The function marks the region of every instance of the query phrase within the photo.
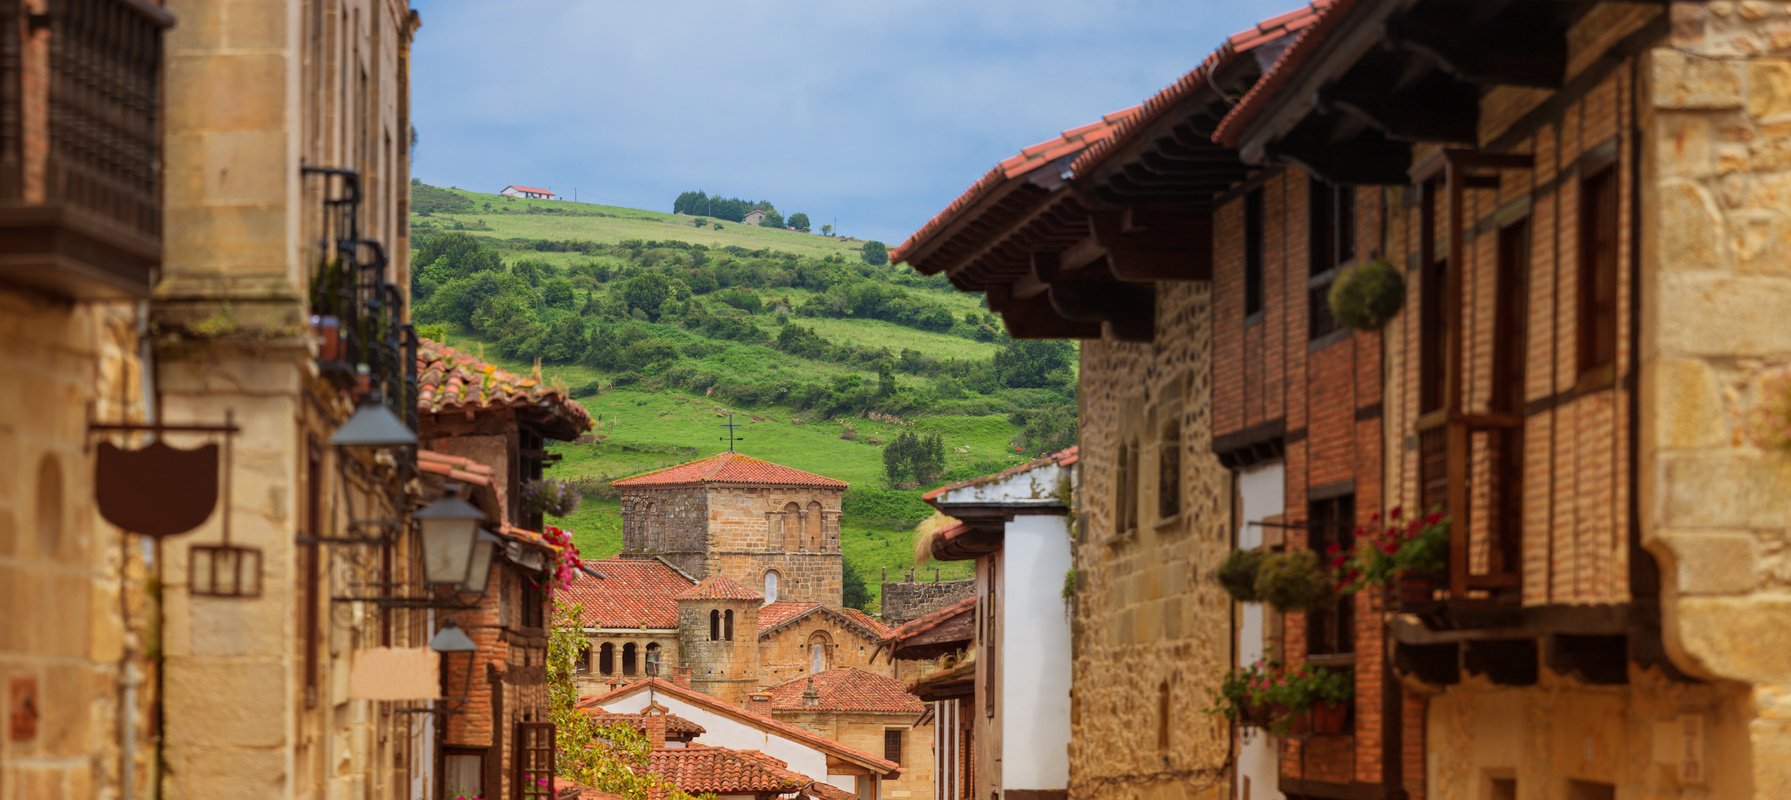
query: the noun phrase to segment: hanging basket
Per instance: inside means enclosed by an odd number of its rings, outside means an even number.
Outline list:
[[[1405,572],[1396,576],[1388,586],[1388,605],[1397,608],[1421,607],[1430,605],[1434,602],[1437,589],[1442,585],[1442,576],[1434,573],[1422,572]]]
[[[1328,299],[1333,314],[1338,321],[1358,331],[1377,331],[1385,327],[1403,306],[1406,288],[1404,279],[1398,268],[1385,260],[1376,260],[1349,268],[1332,285]]]
[[[1312,735],[1336,735],[1344,733],[1348,730],[1349,706],[1343,703],[1331,704],[1320,703],[1313,706],[1303,715],[1307,731]]]
[[[95,467],[95,500],[103,519],[127,532],[158,538],[183,533],[203,525],[215,511],[219,493],[219,445],[209,444],[191,449],[179,449],[158,441],[139,449],[125,449],[108,442],[99,443]]]

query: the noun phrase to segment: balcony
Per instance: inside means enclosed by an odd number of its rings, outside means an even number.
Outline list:
[[[1523,534],[1523,421],[1517,414],[1450,414],[1440,411],[1421,417],[1416,426],[1418,453],[1420,504],[1423,510],[1441,509],[1450,521],[1450,566],[1444,575],[1417,576],[1417,582],[1430,581],[1436,586],[1433,592],[1409,585],[1396,596],[1399,609],[1441,626],[1487,617],[1498,617],[1504,609],[1515,609],[1520,600]]]
[[[142,298],[149,295],[161,257],[161,102],[162,36],[174,19],[148,0],[48,0],[41,11],[27,10],[21,0],[0,0],[0,282],[23,285],[70,300]]]

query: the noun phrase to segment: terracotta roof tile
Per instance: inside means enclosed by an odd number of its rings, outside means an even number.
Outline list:
[[[471,413],[505,408],[533,410],[540,413],[550,435],[568,440],[591,427],[591,419],[587,411],[562,390],[546,385],[539,376],[523,377],[429,339],[420,337],[417,357],[418,405],[421,412],[430,414]]]
[[[842,614],[856,620],[861,624],[875,632],[880,636],[887,636],[891,629],[881,621],[856,608],[844,607],[837,610]]]
[[[695,582],[678,570],[657,559],[611,558],[585,562],[588,566],[605,576],[602,580],[582,574],[576,576],[566,591],[571,599],[582,606],[581,623],[590,627],[675,629],[678,625],[678,608],[674,597],[694,586]]]
[[[555,194],[551,190],[542,188],[528,187],[516,185],[510,185],[505,188],[511,189],[515,189],[521,192],[544,194]]]
[[[798,618],[819,607],[820,603],[805,601],[779,601],[763,605],[758,612],[759,631],[763,631],[779,626],[788,621]]]
[[[896,643],[931,630],[951,619],[975,608],[977,597],[971,596],[906,623],[890,632],[884,639],[888,642]]]
[[[705,578],[695,585],[674,596],[673,600],[721,600],[744,601],[763,601],[763,595],[738,583],[724,575],[716,574]]]
[[[469,458],[437,452],[426,449],[419,449],[417,453],[418,469],[424,473],[439,475],[452,481],[490,488],[493,484],[494,472],[492,468]]]
[[[612,486],[619,488],[666,486],[688,486],[713,484],[791,486],[837,489],[845,489],[849,485],[842,481],[737,453],[722,453],[717,455],[613,481]]]
[[[796,791],[813,782],[810,778],[788,770],[785,763],[760,754],[748,756],[749,752],[694,744],[686,747],[656,749],[650,753],[648,770],[690,794],[712,793],[717,795],[734,794],[783,793]]]
[[[1332,0],[1318,0],[1312,4],[1261,21],[1251,28],[1232,35],[1196,67],[1146,101],[1141,107],[1141,112],[1122,122],[1112,135],[1090,147],[1072,163],[1070,171],[1079,176],[1088,174],[1118,147],[1128,141],[1130,137],[1157,120],[1166,112],[1207,85],[1208,77],[1238,57],[1249,53],[1257,48],[1289,37],[1310,25]]]
[[[593,718],[600,725],[626,725],[645,732],[645,713],[626,713],[612,712],[599,708],[585,708],[581,711]],[[666,723],[666,733],[690,736],[697,736],[707,732],[701,725],[675,714],[666,713],[662,716]]]
[[[1038,169],[1066,156],[1074,154],[1111,135],[1115,127],[1140,111],[1138,106],[1104,115],[1100,121],[1068,130],[1053,139],[1025,148],[1018,154],[1002,161],[992,170],[979,179],[890,253],[891,262],[902,263],[915,249],[936,235],[958,215],[1005,184],[1019,179]]]
[[[1243,134],[1244,127],[1268,106],[1328,35],[1357,4],[1357,0],[1319,0],[1312,5],[1318,12],[1315,19],[1306,25],[1267,72],[1263,74],[1217,126],[1213,139],[1227,146],[1236,146]]]
[[[833,618],[849,627],[857,627],[867,638],[878,640],[887,633],[888,628],[878,620],[856,609],[828,606],[816,602],[798,601],[781,601],[760,607],[758,635],[762,637],[815,613],[819,613]]]
[[[901,773],[901,765],[825,737],[796,725],[776,720],[729,704],[707,694],[658,678],[649,678],[619,687],[604,694],[580,697],[576,705],[580,708],[598,707],[638,691],[649,689],[701,707],[708,711],[781,737],[806,744],[829,754],[871,769],[886,777]]]
[[[814,709],[827,711],[918,714],[926,709],[920,699],[908,693],[902,682],[886,676],[851,667],[841,667],[801,677],[766,689],[771,696],[771,707],[776,711]],[[816,704],[810,706],[805,699],[811,683],[818,697]]]

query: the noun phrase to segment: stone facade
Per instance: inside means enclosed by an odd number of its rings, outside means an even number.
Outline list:
[[[814,671],[814,646],[820,644],[822,651],[821,670],[843,667],[853,667],[902,679],[909,677],[900,671],[904,665],[885,660],[873,664],[871,658],[879,644],[879,635],[861,625],[849,623],[839,616],[826,610],[818,609],[798,620],[761,633],[758,637],[759,686],[775,685]]]
[[[813,601],[836,606],[842,602],[843,562],[839,549],[841,489],[700,485],[662,488],[624,488],[621,495],[625,555],[658,555],[693,577],[724,574],[744,586],[767,590],[767,573],[777,572],[777,599]]]
[[[880,797],[889,800],[931,800],[933,796],[933,758],[931,752],[932,724],[914,726],[915,715],[910,713],[891,714],[816,709],[807,711],[781,710],[770,713],[775,719],[796,725],[836,742],[877,756],[894,755],[886,749],[886,731],[898,730],[902,738],[899,758],[895,760],[903,767],[899,777],[880,781]]]
[[[1076,579],[1072,619],[1074,632],[1069,794],[1079,798],[1220,798],[1230,790],[1228,726],[1199,712],[1209,703],[1208,691],[1230,667],[1231,602],[1209,577],[1229,549],[1231,500],[1226,473],[1212,453],[1211,407],[1207,402],[1212,371],[1210,286],[1200,281],[1156,285],[1156,344],[1122,343],[1105,338],[1083,342],[1080,368],[1081,476],[1074,509],[1080,534],[1075,546]],[[1180,439],[1166,444],[1181,449],[1180,514],[1160,519],[1155,472],[1158,431],[1170,421],[1179,422]],[[1139,478],[1141,519],[1130,530],[1118,530],[1116,497],[1120,443],[1136,440],[1145,449]]]
[[[933,581],[917,580],[911,570],[904,581],[887,581],[882,582],[881,619],[887,625],[898,626],[950,605],[972,595],[975,589],[973,580],[939,581],[936,575]]]
[[[761,686],[757,637],[759,600],[716,600],[680,599],[679,604],[679,656],[690,670],[690,687],[732,704],[744,707],[750,695]]]

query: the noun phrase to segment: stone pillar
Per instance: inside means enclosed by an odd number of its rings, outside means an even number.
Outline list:
[[[1669,38],[1643,56],[1642,131],[1641,327],[1640,502],[1643,542],[1660,563],[1663,639],[1680,668],[1706,679],[1744,683],[1753,702],[1736,704],[1737,719],[1717,719],[1710,752],[1747,760],[1726,766],[1752,770],[1755,798],[1791,797],[1791,594],[1782,578],[1791,563],[1783,556],[1791,517],[1791,369],[1791,146],[1791,2],[1746,1],[1672,4]]]

